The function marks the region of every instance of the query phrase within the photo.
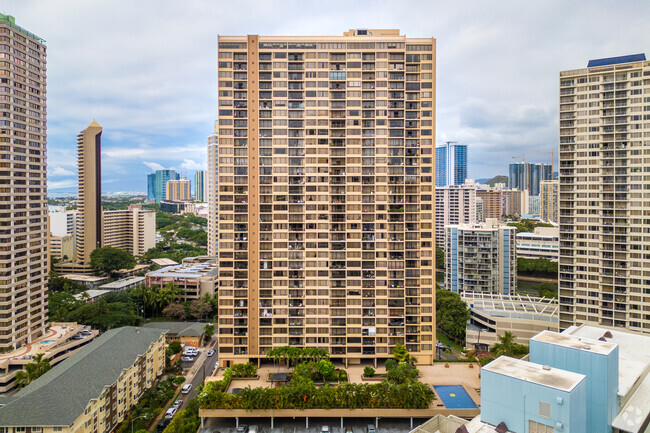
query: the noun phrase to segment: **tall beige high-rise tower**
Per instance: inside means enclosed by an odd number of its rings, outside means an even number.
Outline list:
[[[650,257],[648,253],[650,218],[650,185],[648,152],[650,129],[648,121],[650,85],[650,62],[641,54],[589,61],[588,67],[560,72],[559,185],[559,212],[560,234],[559,275],[560,329],[582,323],[597,323],[601,325],[623,327],[636,331],[650,332]]]
[[[94,119],[88,127],[79,133],[77,137],[78,153],[78,207],[81,217],[78,221],[76,263],[84,265],[89,265],[91,253],[102,245],[102,215],[101,192],[101,140],[102,128]]]
[[[46,151],[46,47],[43,40],[26,30],[16,25],[13,16],[0,14],[0,75],[1,79],[0,94],[2,125],[0,133],[0,300],[2,315],[0,322],[0,351],[7,350],[25,345],[44,333],[47,321],[47,294],[46,290],[48,263],[47,250]]]
[[[218,124],[215,122],[215,132],[208,137],[207,167],[208,165],[207,176],[208,180],[206,184],[207,187],[206,192],[209,210],[208,217],[208,255],[216,257],[218,249],[218,189],[217,185],[218,179],[218,138],[217,134]]]
[[[387,359],[396,344],[401,343],[423,363],[432,363],[435,349],[434,230],[435,38],[407,38],[395,30],[351,30],[342,36],[305,37],[220,36],[218,40],[219,105],[218,210],[220,292],[219,347],[221,364],[262,359],[271,347],[286,346],[328,348],[332,358],[350,362]]]

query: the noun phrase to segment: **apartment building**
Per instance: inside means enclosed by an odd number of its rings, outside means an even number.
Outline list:
[[[208,255],[217,257],[218,251],[218,137],[217,132],[219,124],[215,123],[215,133],[208,137],[208,152],[207,163],[208,167],[206,192],[208,205],[207,227],[208,235]]]
[[[180,179],[178,180],[171,180],[167,181],[166,192],[166,200],[171,201],[192,201],[190,181],[186,179]]]
[[[63,236],[49,236],[50,257],[56,257],[62,260],[71,260],[74,256],[74,239],[72,234],[68,234]]]
[[[528,190],[510,189],[505,189],[501,191],[502,204],[502,208],[501,212],[502,216],[511,215],[520,216],[529,212],[529,194]]]
[[[79,133],[77,137],[78,179],[78,207],[80,218],[77,222],[76,256],[75,261],[81,265],[88,265],[90,261],[90,255],[97,248],[102,247],[102,215],[101,192],[101,140],[102,128],[94,119],[88,127]]]
[[[206,190],[208,182],[207,179],[207,171],[203,170],[196,170],[194,177],[194,199],[201,202],[207,202],[207,190]]]
[[[517,257],[534,259],[541,258],[546,258],[556,262],[558,261],[559,253],[559,227],[536,227],[533,233],[527,232],[521,232],[516,235],[517,249]]]
[[[2,307],[2,318],[0,322],[0,351],[11,350],[32,342],[44,333],[47,320],[47,299],[46,284],[48,268],[47,245],[48,241],[46,187],[46,50],[43,39],[16,25],[14,17],[0,13],[0,35],[2,39],[0,46],[0,74],[2,78],[0,89],[3,110],[1,114],[3,126],[0,130],[0,150],[2,154],[0,165],[0,245],[0,303]]]
[[[455,142],[447,142],[444,144],[436,147],[435,151],[436,153],[436,187],[442,187],[450,185],[461,185],[466,182],[467,176],[468,163],[467,152],[467,145],[459,144]]]
[[[187,259],[181,264],[169,266],[153,271],[147,273],[145,279],[145,285],[148,287],[156,287],[161,289],[171,283],[177,286],[183,291],[182,300],[195,300],[207,295],[214,298],[219,282],[219,269],[217,260],[204,256],[200,256],[192,259]],[[244,302],[242,299],[238,304]]]
[[[445,287],[455,293],[472,292],[493,293],[507,295],[514,295],[516,288],[517,268],[515,235],[516,231],[515,227],[500,225],[496,219],[488,219],[484,224],[463,224],[446,226],[445,261]]]
[[[51,206],[49,209],[49,229],[51,234],[55,236],[64,236],[70,233],[76,240],[77,223],[77,219],[80,213],[76,210],[67,211],[63,208],[53,211]]]
[[[434,355],[435,311],[434,286],[434,234],[435,38],[409,39],[395,30],[360,30],[348,30],[341,36],[304,37],[220,36],[218,40],[219,107],[218,208],[220,300],[219,323],[219,350],[222,363],[263,360],[269,348],[280,346],[327,348],[333,358],[348,362],[389,358],[394,345],[401,342],[422,363],[431,363]]]
[[[650,220],[646,217],[650,206],[646,189],[650,188],[650,178],[646,175],[650,162],[648,146],[650,129],[646,112],[650,111],[646,95],[650,92],[650,64],[643,54],[628,56],[591,60],[585,68],[563,71],[559,75],[560,100],[559,159],[560,165],[559,188],[560,259],[559,264],[560,328],[564,329],[573,324],[588,323],[627,328],[635,331],[650,332],[650,292],[650,257],[647,253],[649,238],[647,231]]]
[[[503,210],[503,199],[501,190],[493,189],[481,189],[483,188],[477,190],[476,194],[477,198],[481,200],[482,206],[482,212],[483,218],[479,221],[484,221],[488,219],[501,219]]]
[[[549,181],[544,181],[540,182],[540,218],[544,221],[549,221],[557,223],[559,220],[559,180],[551,180]]]
[[[477,217],[476,186],[472,180],[468,180],[462,185],[452,185],[436,188],[436,216],[435,220],[436,234],[436,246],[439,248],[444,248],[445,242],[445,231],[444,227],[447,225],[453,225],[478,222]]]
[[[0,409],[0,427],[7,433],[41,432],[46,433],[110,433],[123,420],[145,391],[153,386],[154,380],[163,373],[165,361],[164,351],[166,346],[164,330],[152,328],[123,327],[109,330],[57,365],[42,376],[15,394],[3,400]]]
[[[156,230],[155,211],[142,209],[142,205],[131,204],[127,210],[103,211],[103,246],[111,246],[125,250],[136,256],[142,256],[150,249],[156,247]]]
[[[532,196],[536,196],[540,195],[540,181],[553,180],[552,166],[547,164],[537,163],[522,162],[520,163],[512,163],[509,167],[509,179],[508,187],[512,189],[526,190]]]

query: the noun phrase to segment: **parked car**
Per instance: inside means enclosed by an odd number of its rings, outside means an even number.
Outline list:
[[[207,357],[210,357],[214,355],[215,351],[213,350],[209,350],[207,353]]]
[[[330,429],[329,426],[325,425],[323,426],[322,426],[320,431],[322,432],[320,433],[330,433]]]
[[[353,433],[353,431],[352,427],[349,427],[349,426],[345,428],[345,433]]]
[[[248,433],[258,433],[259,431],[259,427],[256,425],[251,425],[248,430]]]
[[[176,400],[172,406],[173,408],[177,408],[177,409],[182,405],[183,401],[182,399],[177,399],[179,400]]]
[[[187,384],[182,387],[182,394],[187,394],[191,391],[192,387],[192,384]]]
[[[162,433],[164,429],[168,426],[171,421],[171,419],[168,419],[164,418],[160,420],[157,425],[157,429],[156,429],[158,433]]]
[[[172,419],[175,414],[176,414],[177,410],[177,408],[171,407],[166,411],[165,418],[168,419]]]
[[[194,358],[190,356],[184,356],[183,358],[182,356],[182,361],[185,362],[193,362],[194,360]]]
[[[248,425],[244,424],[239,424],[236,429],[236,433],[248,433]]]
[[[367,433],[376,433],[375,425],[369,424],[366,428]]]
[[[86,335],[90,335],[92,334],[92,330],[89,329],[85,329],[81,331],[81,334]]]

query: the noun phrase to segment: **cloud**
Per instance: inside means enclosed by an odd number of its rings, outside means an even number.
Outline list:
[[[181,166],[184,170],[193,171],[201,170],[205,170],[205,164],[201,163],[198,163],[190,159],[184,159],[184,161],[181,165]]]
[[[48,176],[76,176],[76,173],[69,170],[67,170],[59,166],[52,166],[48,167]]]
[[[77,187],[77,181],[75,180],[62,180],[58,181],[48,180],[48,190],[52,190],[66,188]]]
[[[152,171],[163,170],[164,168],[162,165],[155,162],[142,161],[144,165],[145,165],[151,169]]]

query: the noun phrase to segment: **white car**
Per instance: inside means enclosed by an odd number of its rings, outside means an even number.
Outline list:
[[[210,357],[214,355],[215,351],[213,350],[209,350],[207,353],[207,357]]]
[[[182,359],[183,362],[193,362],[194,360],[195,359],[191,356],[183,356]]]
[[[182,405],[183,401],[184,400],[179,399],[177,400],[176,400],[172,406],[172,408],[176,408],[177,409]]]
[[[191,391],[192,387],[192,384],[187,384],[182,387],[182,394],[187,394]]]
[[[172,407],[168,409],[165,415],[166,420],[167,419],[171,419],[176,414],[177,410],[177,408]]]

